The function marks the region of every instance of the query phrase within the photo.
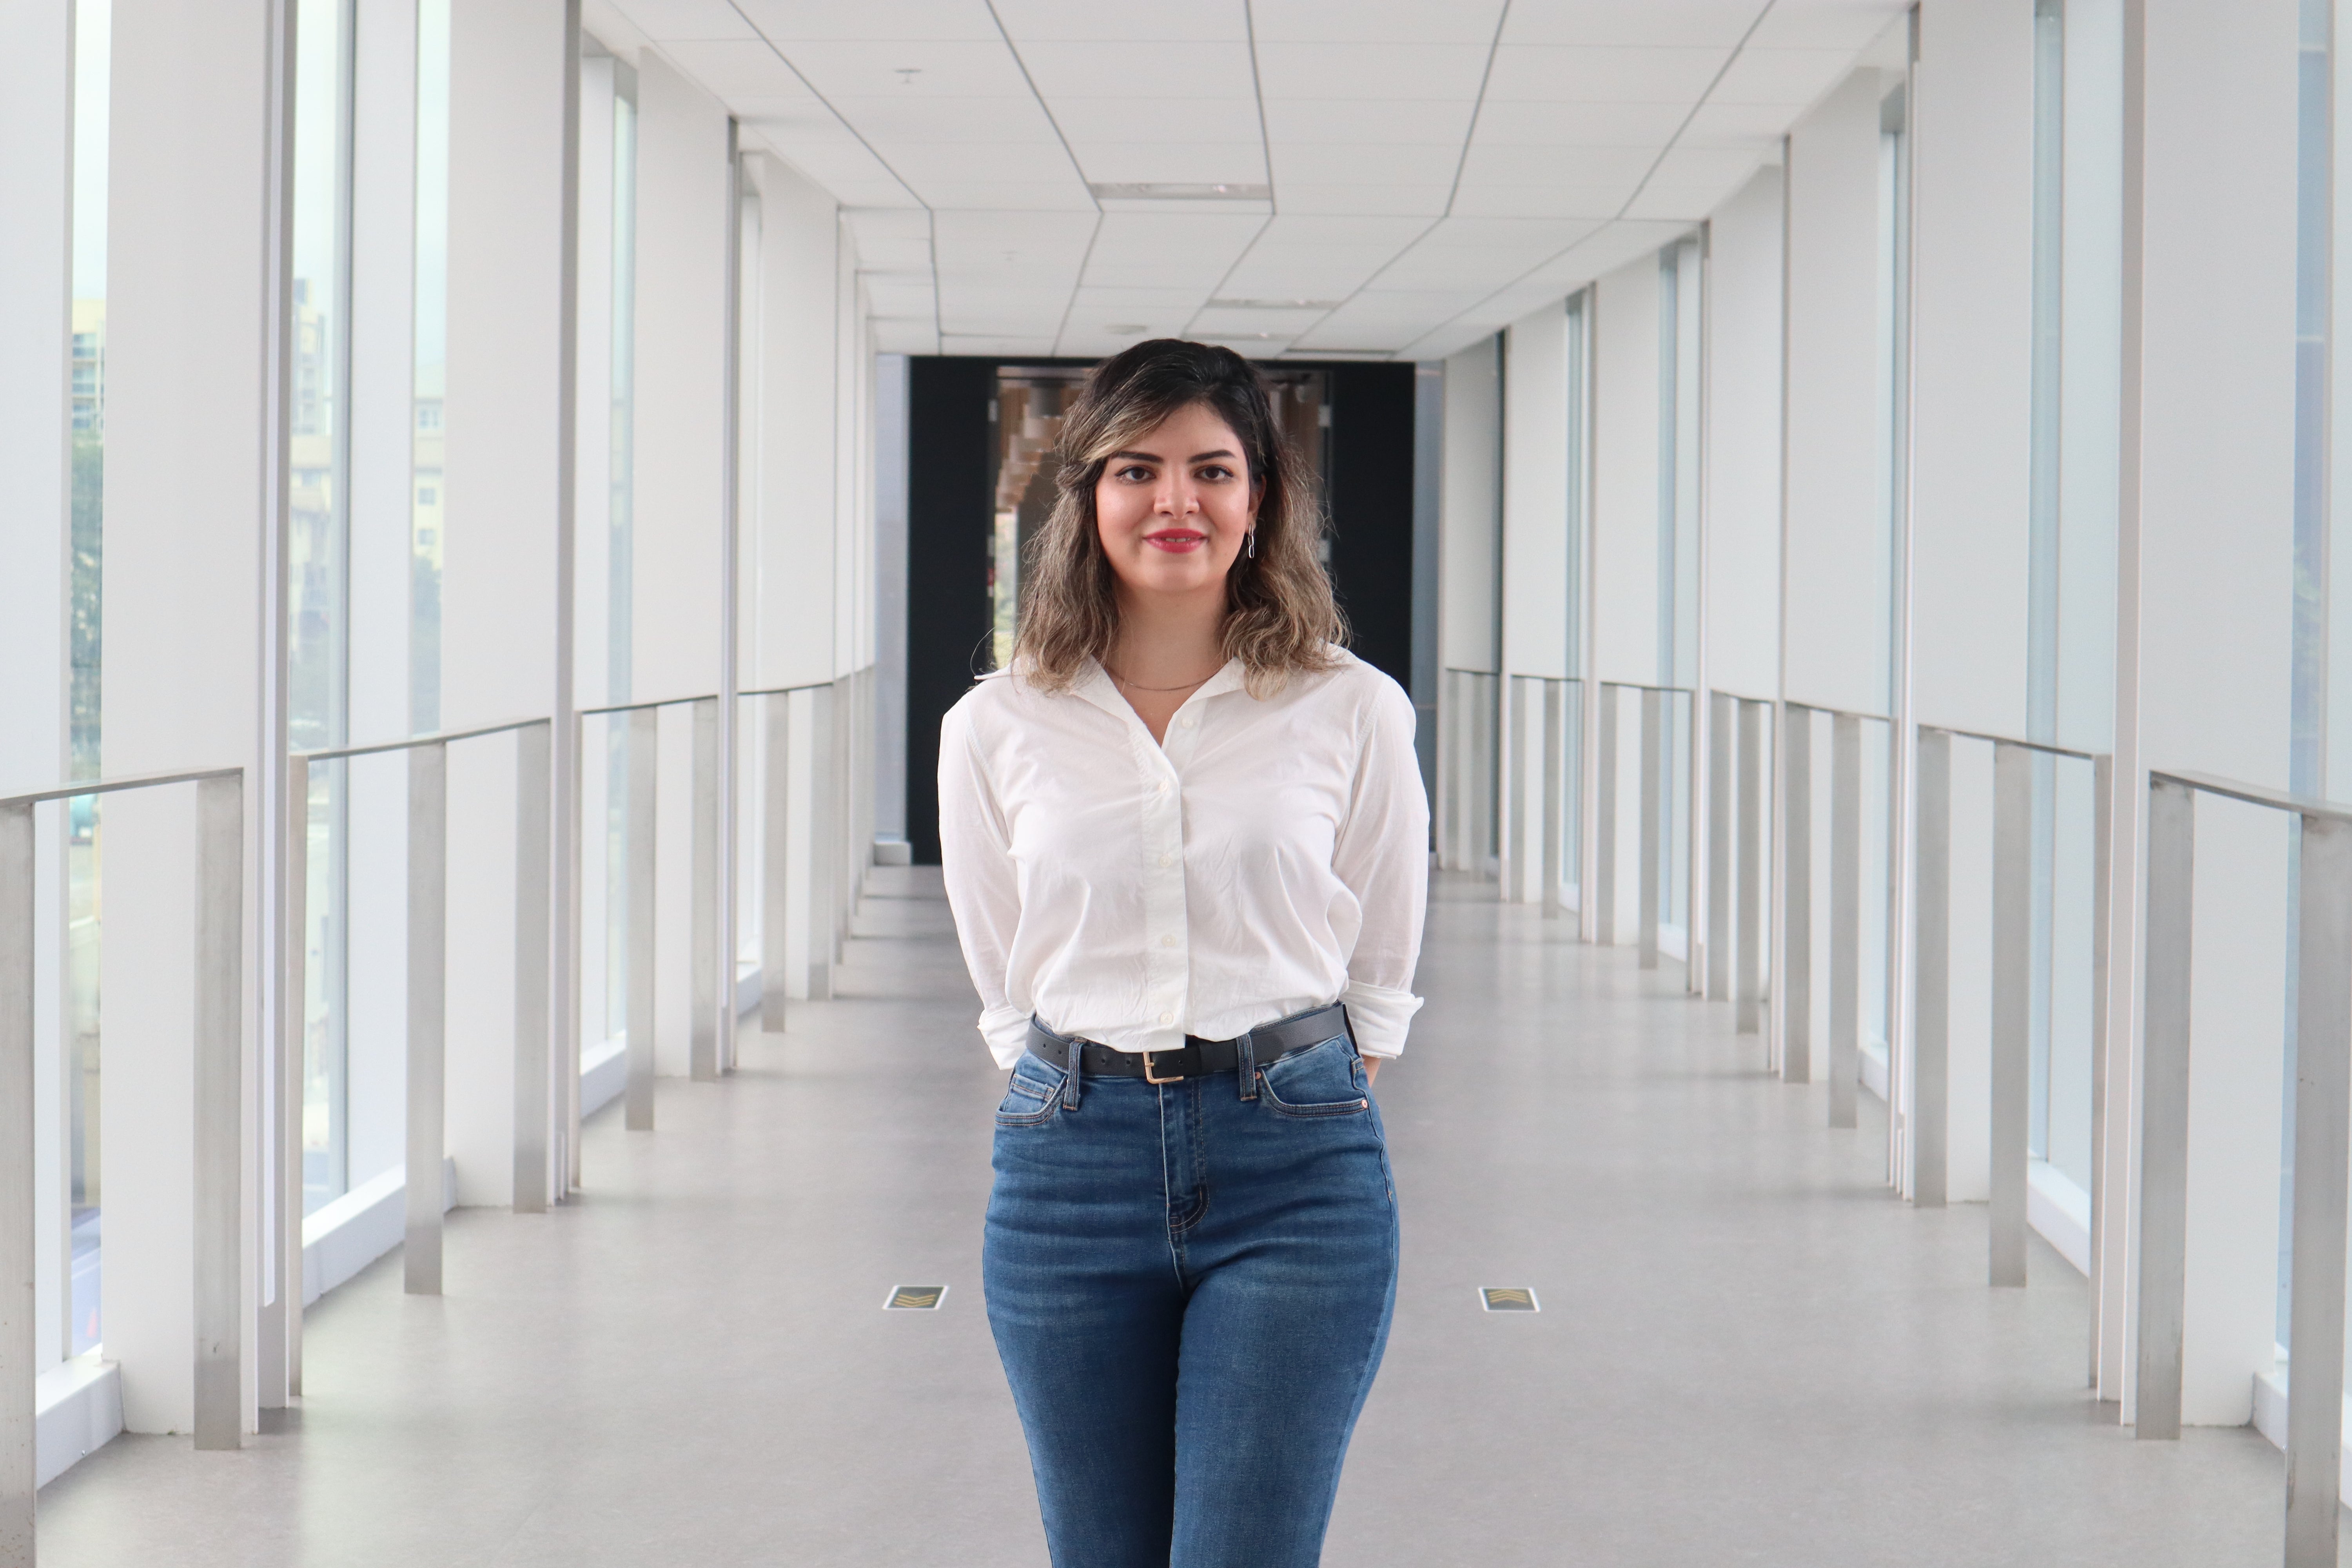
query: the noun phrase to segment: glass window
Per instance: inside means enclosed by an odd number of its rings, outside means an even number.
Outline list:
[[[450,0],[418,0],[417,16],[415,245],[414,395],[416,412],[412,459],[418,478],[438,476],[443,466],[442,406],[446,383],[450,47]],[[435,500],[428,506],[420,489],[413,520],[410,656],[412,733],[428,733],[440,728],[440,634],[444,530],[436,485]]]

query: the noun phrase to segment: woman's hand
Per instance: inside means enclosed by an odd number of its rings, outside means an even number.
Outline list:
[[[1377,1076],[1382,1058],[1366,1057],[1363,1059],[1368,1086],[1376,1084]]]

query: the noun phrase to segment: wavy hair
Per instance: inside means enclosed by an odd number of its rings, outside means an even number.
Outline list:
[[[1013,665],[1046,691],[1067,689],[1089,658],[1108,659],[1118,630],[1115,573],[1099,540],[1095,496],[1108,460],[1178,411],[1197,405],[1216,413],[1240,439],[1250,482],[1262,487],[1255,522],[1256,553],[1237,555],[1228,575],[1223,651],[1244,663],[1247,689],[1260,698],[1277,689],[1289,673],[1323,671],[1336,664],[1331,644],[1345,644],[1349,632],[1318,550],[1326,524],[1307,464],[1283,434],[1267,386],[1247,362],[1230,349],[1174,339],[1144,341],[1094,367],[1063,422],[1056,445],[1058,498],[1026,553]]]

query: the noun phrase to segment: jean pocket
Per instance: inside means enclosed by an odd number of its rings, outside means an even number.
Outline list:
[[[1033,1055],[1024,1055],[1013,1070],[995,1118],[1000,1128],[1015,1128],[1039,1125],[1051,1119],[1059,1107],[1066,1073]]]
[[[1369,1111],[1370,1101],[1360,1062],[1351,1041],[1343,1036],[1285,1057],[1258,1071],[1261,1098],[1276,1115],[1303,1119],[1359,1115]]]

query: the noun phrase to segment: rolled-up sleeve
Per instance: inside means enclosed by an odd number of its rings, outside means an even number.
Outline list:
[[[1409,698],[1391,682],[1367,706],[1349,808],[1335,846],[1333,870],[1359,901],[1362,921],[1348,965],[1349,982],[1342,995],[1359,1047],[1365,1056],[1386,1058],[1402,1054],[1411,1019],[1423,1003],[1411,990],[1423,931],[1428,871],[1429,811],[1414,745],[1416,718]]]
[[[978,1026],[999,1066],[1010,1068],[1025,1050],[1029,1014],[1007,999],[1009,957],[1020,916],[1019,884],[1005,819],[994,795],[969,711],[961,704],[946,714],[941,727],[938,792],[943,880],[971,978],[983,1005]]]

